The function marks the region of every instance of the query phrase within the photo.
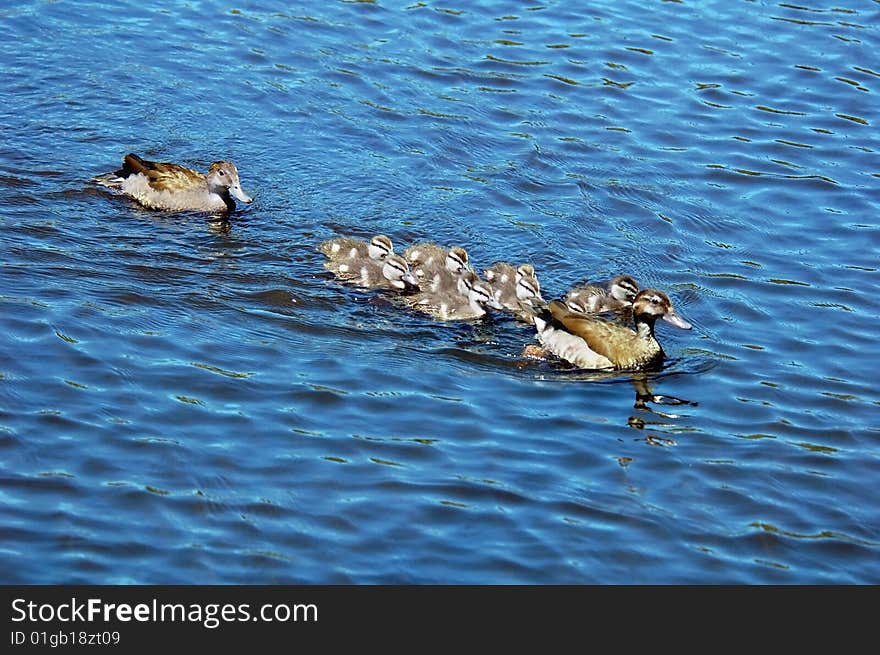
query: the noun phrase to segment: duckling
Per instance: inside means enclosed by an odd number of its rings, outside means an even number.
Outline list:
[[[543,305],[545,302],[541,295],[540,286],[534,268],[531,264],[522,264],[515,268],[511,264],[504,262],[497,262],[483,272],[491,287],[496,301],[506,310],[514,314],[517,319],[528,323],[532,323],[532,314],[528,309]]]
[[[419,292],[406,298],[405,303],[411,306],[421,305],[428,306],[436,304],[440,298],[448,297],[457,298],[461,297],[466,299],[474,283],[479,280],[479,276],[473,271],[468,268],[457,275],[454,288],[437,293],[431,290],[430,285],[425,283],[424,280],[420,280],[420,288]],[[418,276],[414,273],[418,281]]]
[[[123,167],[119,170],[91,178],[94,183],[107,187],[133,199],[146,208],[158,210],[181,211],[232,212],[236,206],[233,198],[248,204],[253,200],[242,189],[237,168],[231,161],[217,161],[211,164],[206,175],[178,164],[148,161],[134,154],[127,154],[123,160]]]
[[[592,309],[591,296],[585,294],[581,295],[575,294],[576,295],[567,296],[564,302],[567,309],[571,312],[577,314],[595,314],[596,312]]]
[[[565,296],[565,302],[573,311],[594,314],[609,312],[615,312],[623,318],[630,318],[633,300],[639,291],[639,285],[632,277],[625,275],[620,275],[611,279],[604,288],[594,284],[584,284],[573,287]]]
[[[369,242],[347,237],[339,237],[327,240],[319,244],[318,248],[331,262],[349,260],[349,262],[368,258],[378,261],[393,253],[393,245],[391,239],[385,235],[380,234],[372,237]]]
[[[411,272],[408,264],[402,256],[391,253],[381,260],[369,258],[352,262],[345,261],[339,262],[328,262],[328,268],[333,271],[340,280],[353,283],[360,287],[376,289],[385,289],[403,291],[413,291],[418,290],[418,282]]]
[[[434,243],[418,243],[410,246],[404,251],[403,255],[410,265],[420,264],[430,267],[437,265],[444,261],[449,250]]]
[[[416,276],[420,281],[420,287],[424,290],[437,294],[441,293],[454,292],[457,284],[459,274],[463,271],[469,269],[469,257],[467,251],[461,247],[454,247],[447,249],[432,243],[424,243],[411,246],[405,250],[404,255]]]
[[[578,367],[588,369],[640,369],[663,360],[664,353],[654,334],[654,322],[660,318],[682,329],[692,329],[691,325],[676,314],[668,295],[654,288],[639,291],[633,302],[633,311],[635,330],[587,313],[574,312],[561,301],[552,301],[544,311],[535,314],[534,319],[539,341],[547,350]]]
[[[437,294],[429,293],[422,293],[412,299],[408,304],[417,310],[440,320],[471,320],[483,317],[487,314],[486,306],[498,309],[503,307],[495,300],[490,286],[479,278],[475,272],[467,270],[461,273],[457,281],[456,291]]]

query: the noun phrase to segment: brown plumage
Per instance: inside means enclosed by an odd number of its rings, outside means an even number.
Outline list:
[[[206,178],[203,174],[181,165],[171,163],[147,161],[134,154],[127,154],[124,158],[120,177],[126,177],[130,175],[141,174],[147,177],[150,187],[159,191],[172,191],[200,184]],[[219,166],[218,161],[211,166]]]

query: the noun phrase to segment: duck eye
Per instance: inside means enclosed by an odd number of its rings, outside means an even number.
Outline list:
[[[222,176],[225,175],[225,171],[222,169],[221,168],[218,172],[218,174]]]

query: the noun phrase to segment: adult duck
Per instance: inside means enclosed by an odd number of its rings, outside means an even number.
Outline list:
[[[253,200],[242,188],[236,166],[230,161],[216,161],[210,165],[207,175],[175,163],[149,161],[134,154],[124,156],[122,169],[94,177],[93,181],[133,199],[146,208],[157,210],[176,211],[200,211],[216,213],[228,213],[235,209],[235,199],[248,204]]]
[[[691,329],[692,325],[676,314],[671,301],[664,292],[654,289],[647,289],[639,292],[634,299],[632,309],[635,329],[610,321],[589,313],[572,311],[565,302],[554,300],[542,311],[535,314],[534,321],[539,341],[546,350],[580,368],[589,369],[619,369],[632,370],[646,368],[663,360],[664,352],[655,336],[654,325],[658,318],[682,329]]]

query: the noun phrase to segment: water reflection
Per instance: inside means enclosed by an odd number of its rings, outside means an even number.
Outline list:
[[[232,221],[227,217],[222,217],[220,218],[216,218],[208,221],[208,227],[211,232],[218,235],[226,237],[230,236],[232,231]]]
[[[635,389],[635,397],[634,408],[648,412],[664,419],[677,419],[683,416],[652,408],[649,403],[660,405],[679,406],[683,405],[698,406],[698,402],[665,394],[656,394],[651,390],[649,373],[637,372],[632,375],[631,380]],[[630,417],[629,424],[633,427],[642,428],[653,421]]]

